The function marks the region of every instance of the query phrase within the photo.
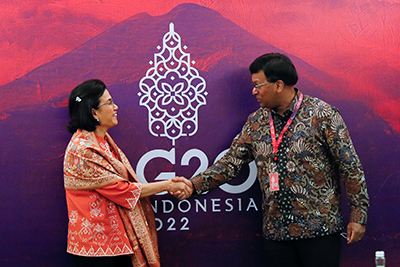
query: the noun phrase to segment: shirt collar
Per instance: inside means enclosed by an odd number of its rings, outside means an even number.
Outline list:
[[[285,116],[289,112],[290,115],[295,109],[297,102],[299,98],[300,94],[299,90],[296,88],[294,88],[295,92],[296,92],[295,96],[292,101],[289,107],[285,110],[284,115]],[[277,115],[281,115],[275,111],[271,109],[272,114]]]
[[[290,110],[292,113],[295,109],[296,105],[299,98],[300,94],[299,90],[296,88],[294,88],[296,94],[295,95],[294,99],[293,99],[291,104],[290,105],[287,110]]]

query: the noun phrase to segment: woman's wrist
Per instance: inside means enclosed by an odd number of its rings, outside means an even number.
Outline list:
[[[164,191],[169,191],[167,192],[173,191],[173,187],[172,182],[173,181],[169,180],[164,182],[166,182],[166,190]]]

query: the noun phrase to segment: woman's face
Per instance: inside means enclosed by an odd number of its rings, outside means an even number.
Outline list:
[[[110,94],[107,89],[106,89],[103,94],[100,98],[100,102],[98,107],[97,109],[93,109],[93,114],[94,118],[99,120],[100,125],[96,126],[96,131],[99,131],[104,133],[109,129],[117,125],[118,123],[117,114],[118,106],[114,103]]]

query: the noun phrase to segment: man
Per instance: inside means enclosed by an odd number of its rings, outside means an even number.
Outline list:
[[[363,170],[350,138],[347,128],[338,110],[320,99],[304,95],[294,86],[298,79],[296,70],[290,59],[283,54],[271,53],[258,57],[250,66],[253,85],[253,93],[260,104],[260,108],[249,116],[242,130],[234,139],[228,152],[219,161],[189,181],[180,176],[174,179],[184,181],[191,187],[190,194],[198,194],[216,187],[228,181],[237,175],[243,165],[255,160],[259,180],[263,196],[263,230],[268,266],[311,266],[337,267],[340,263],[340,234],[344,227],[340,206],[340,180],[344,182],[351,209],[350,220],[347,229],[347,243],[358,242],[364,236],[369,200]],[[182,199],[190,196],[182,194],[176,197]]]

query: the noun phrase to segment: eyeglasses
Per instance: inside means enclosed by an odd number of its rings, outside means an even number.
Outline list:
[[[257,85],[253,83],[251,83],[253,88],[254,89],[259,90],[260,87],[269,83],[270,82],[264,82],[266,83],[259,84]]]
[[[104,105],[114,105],[115,104],[113,100],[112,99],[104,103],[99,105],[97,108],[97,109]]]

